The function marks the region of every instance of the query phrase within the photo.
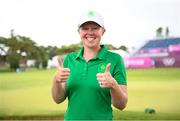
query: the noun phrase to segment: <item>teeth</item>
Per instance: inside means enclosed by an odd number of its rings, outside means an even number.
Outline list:
[[[87,40],[91,41],[95,39],[93,38],[87,38]]]

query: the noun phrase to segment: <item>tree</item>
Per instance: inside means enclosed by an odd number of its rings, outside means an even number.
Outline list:
[[[1,37],[0,35],[0,44],[5,44],[6,42],[6,38],[5,37]]]
[[[10,65],[10,68],[13,70],[17,70],[15,69],[19,68],[20,56],[20,44],[17,39],[13,34],[11,34],[12,36],[11,37],[7,39],[7,45],[5,45],[9,47],[7,54],[7,61]]]
[[[10,65],[10,68],[14,70],[18,69],[16,68],[25,67],[26,65],[26,63],[28,59],[35,59],[38,67],[41,65],[45,68],[47,66],[48,56],[47,52],[45,47],[41,46],[37,46],[35,42],[28,37],[17,35],[16,36],[13,34],[13,30],[11,30],[11,37],[6,39],[6,46],[9,47],[7,54],[7,61]]]
[[[166,31],[165,36],[168,37],[169,37],[169,27],[166,27]]]
[[[10,67],[12,70],[17,70],[15,69],[19,68],[20,56],[17,52],[12,50],[11,48],[8,53],[7,59],[8,63],[9,61]]]
[[[51,59],[55,56],[58,55],[58,48],[55,46],[48,46],[46,49],[48,56],[49,59]]]
[[[41,65],[42,63],[42,68],[46,69],[45,68],[47,67],[48,63],[48,59],[49,59],[48,55],[47,50],[44,46],[40,46],[38,47],[39,57],[40,55],[39,61]]]
[[[82,44],[78,43],[76,44],[72,44],[68,46],[60,46],[62,47],[58,49],[58,54],[62,55],[65,54],[72,52],[78,51],[80,49],[81,45]]]
[[[125,46],[123,45],[118,48],[119,49],[123,50],[127,52],[128,50],[129,49]]]
[[[119,49],[115,47],[111,44],[105,44],[106,48],[109,50],[116,50]]]
[[[6,42],[6,38],[2,37],[0,37],[0,66],[2,64],[3,66],[6,62],[7,51]]]
[[[156,30],[156,36],[157,38],[162,37],[163,37],[162,33],[163,29],[164,28],[160,27]]]

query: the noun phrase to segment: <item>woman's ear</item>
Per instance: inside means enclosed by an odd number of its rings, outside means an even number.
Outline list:
[[[107,31],[106,30],[105,28],[101,28],[103,29],[102,32],[103,30],[102,35],[105,35],[103,34]]]
[[[80,29],[79,27],[77,30],[78,34],[80,30]]]

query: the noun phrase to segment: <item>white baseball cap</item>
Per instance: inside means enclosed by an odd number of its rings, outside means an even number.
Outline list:
[[[90,11],[83,13],[80,17],[78,24],[78,28],[79,27],[83,24],[87,22],[94,22],[101,26],[102,27],[104,27],[104,19],[103,18],[98,12],[94,11]]]

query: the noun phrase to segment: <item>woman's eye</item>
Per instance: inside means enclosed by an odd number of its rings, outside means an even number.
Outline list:
[[[88,30],[88,28],[82,28],[82,30]]]
[[[97,27],[95,28],[91,28],[94,30],[98,30],[100,28]]]

